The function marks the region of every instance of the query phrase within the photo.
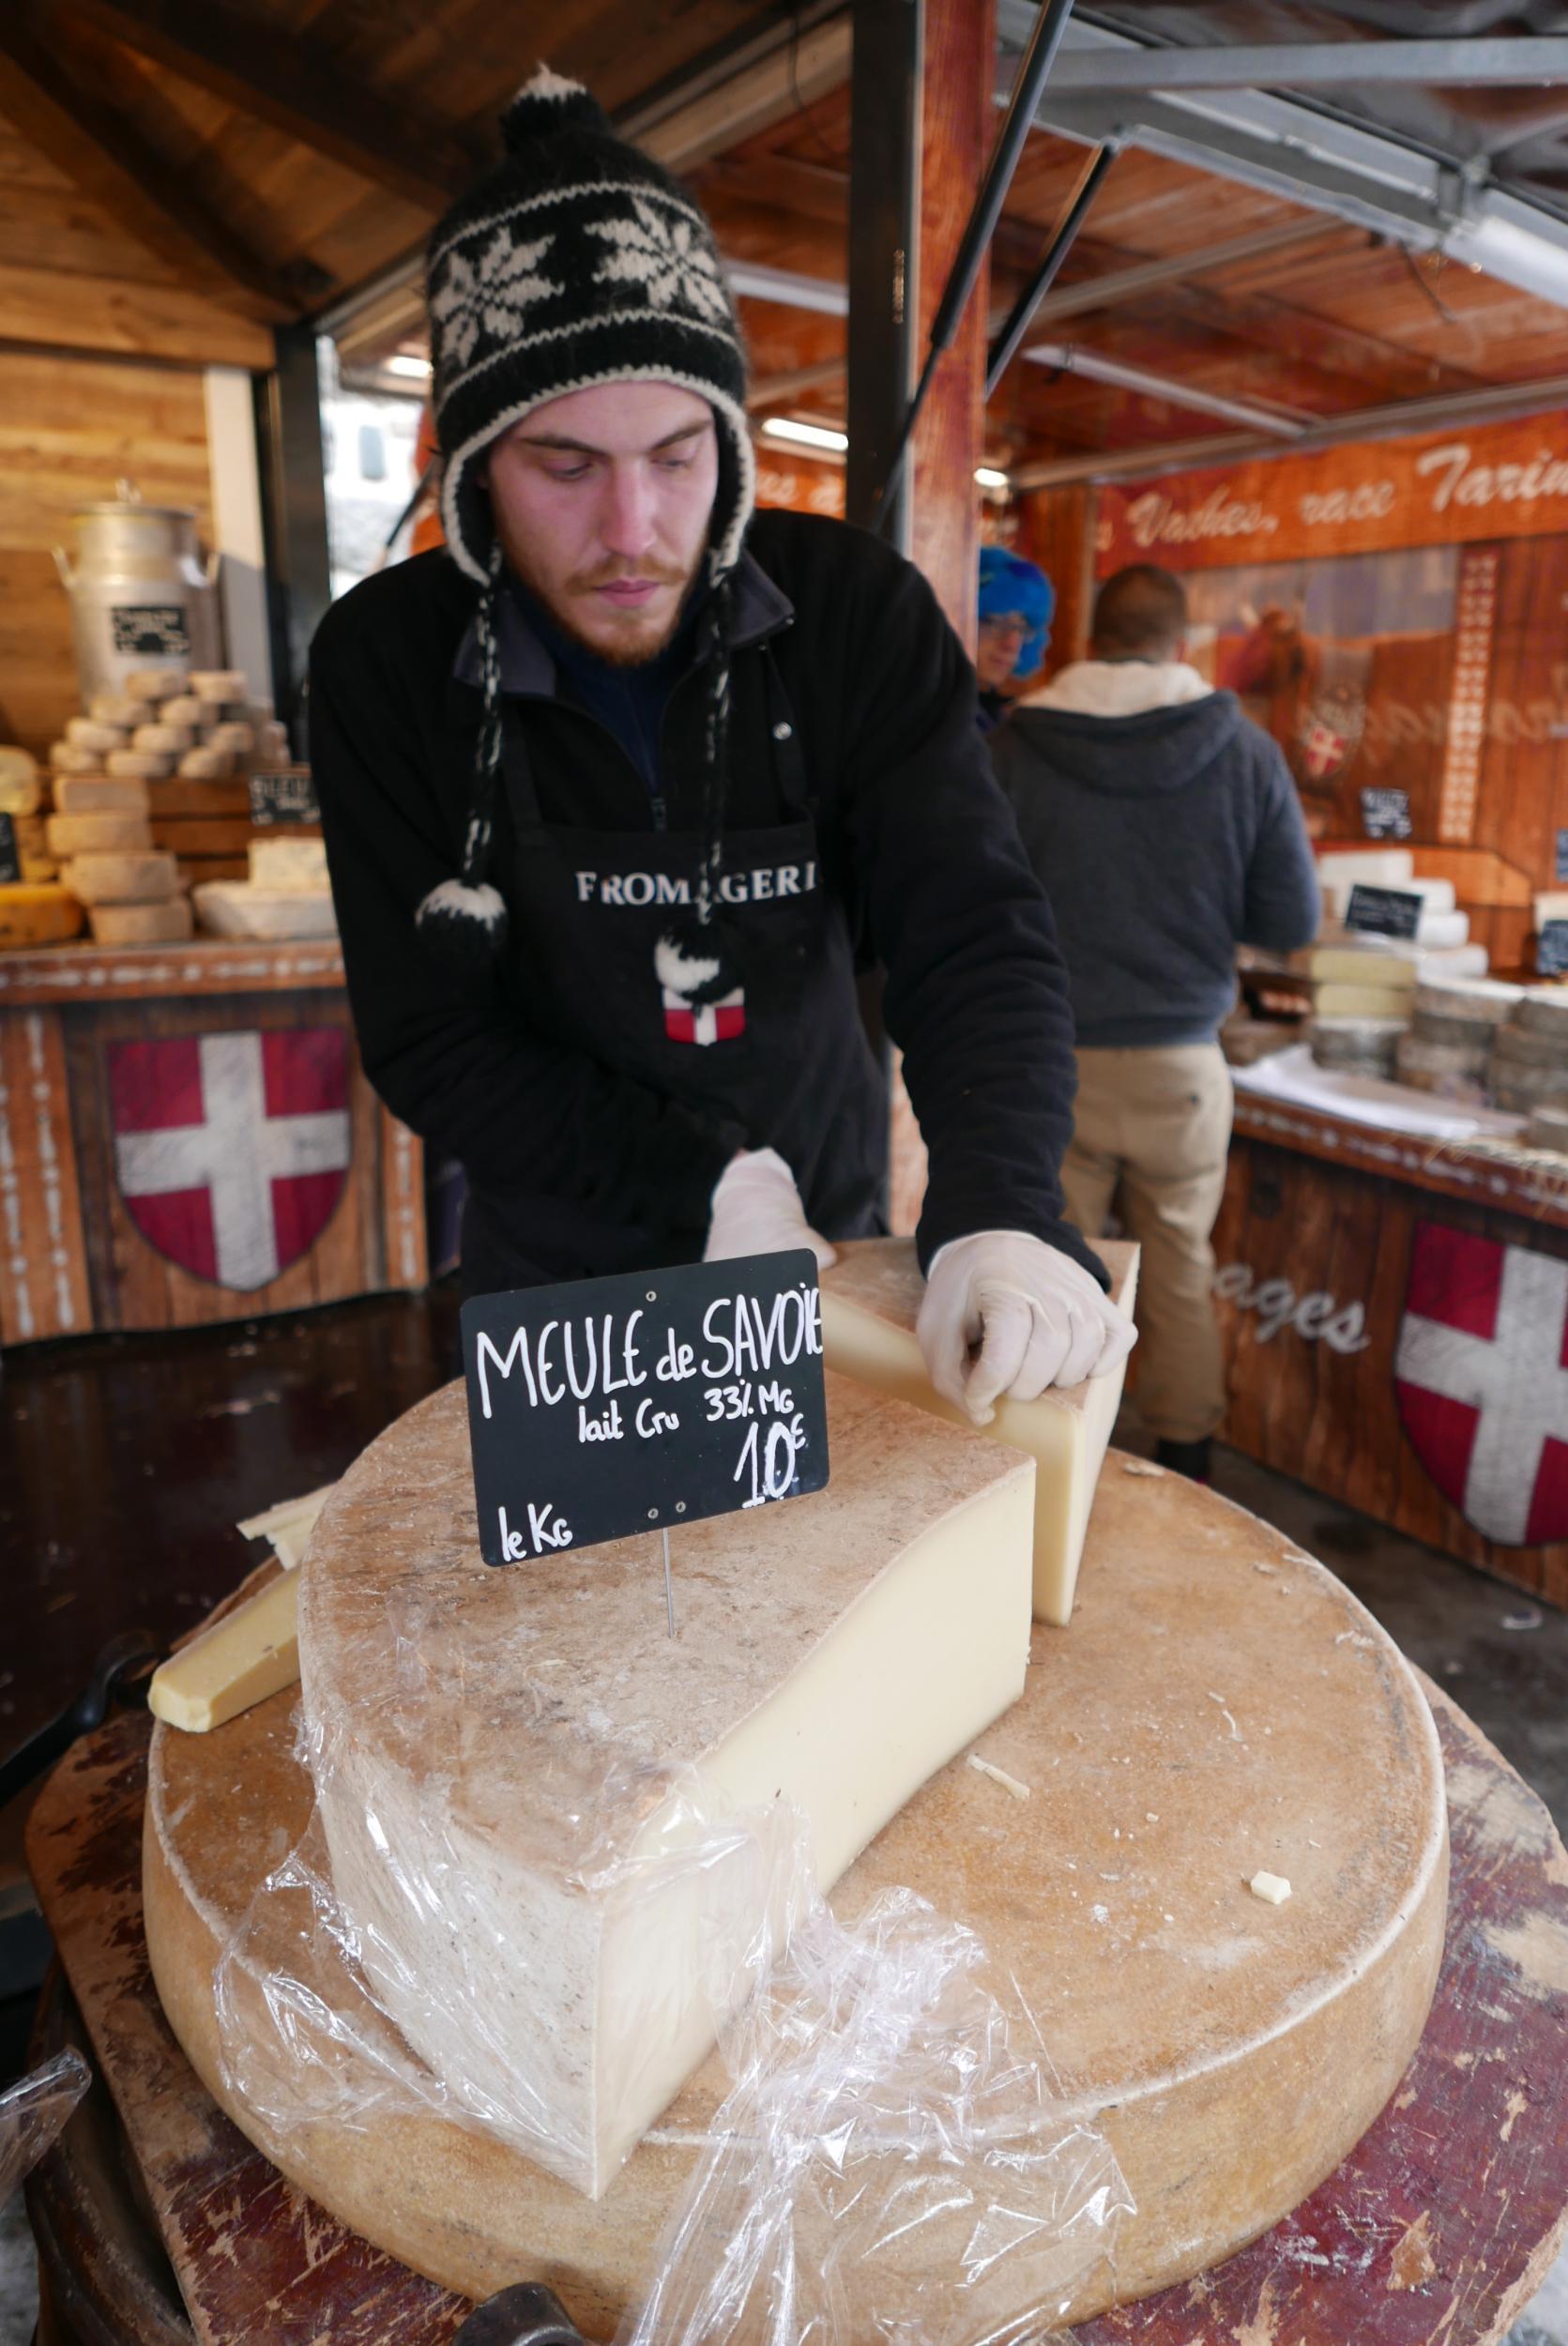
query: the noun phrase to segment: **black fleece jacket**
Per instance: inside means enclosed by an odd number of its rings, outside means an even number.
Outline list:
[[[1062,1213],[1057,1169],[1071,1131],[1074,1071],[1065,978],[1049,911],[977,734],[972,671],[921,573],[864,534],[830,521],[770,511],[753,520],[733,641],[727,829],[760,828],[782,820],[762,671],[765,638],[789,698],[814,794],[826,879],[850,908],[862,946],[887,965],[885,1014],[930,1154],[930,1179],[919,1236],[922,1264],[946,1241],[985,1227],[1019,1228],[1088,1260]],[[747,1133],[548,1038],[532,1024],[514,971],[465,985],[450,979],[417,936],[414,911],[430,888],[458,870],[473,769],[480,696],[456,671],[474,614],[477,588],[438,551],[366,580],[328,611],[312,646],[310,697],[312,754],[360,1049],[371,1081],[398,1117],[463,1163],[472,1186],[503,1193],[525,1162],[531,1190],[627,1225],[648,1225],[699,1254],[713,1183]],[[521,657],[545,686],[518,704],[545,822],[627,831],[653,828],[649,788],[612,733],[555,688],[549,657],[529,638]],[[698,830],[700,678],[677,684],[665,713],[663,749],[670,829]],[[514,842],[498,832],[491,876],[505,893]],[[501,632],[515,671],[521,615],[512,602]]]

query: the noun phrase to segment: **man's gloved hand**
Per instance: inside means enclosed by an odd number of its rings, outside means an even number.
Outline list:
[[[1090,1273],[1065,1254],[1025,1233],[1000,1230],[976,1233],[942,1246],[932,1261],[916,1333],[934,1385],[940,1394],[965,1409],[977,1426],[991,1423],[997,1398],[1034,1399],[1050,1385],[1069,1386],[1117,1368],[1136,1341],[1133,1321],[1105,1296]]]
[[[708,1261],[807,1247],[814,1251],[820,1270],[829,1269],[837,1258],[831,1245],[810,1226],[790,1168],[775,1150],[740,1151],[728,1165],[714,1189],[710,1209],[710,1219],[703,1260]]]

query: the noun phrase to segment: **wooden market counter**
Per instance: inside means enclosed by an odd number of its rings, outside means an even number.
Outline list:
[[[1261,1463],[1560,1606],[1568,1606],[1568,1165],[1559,1181],[1523,1153],[1421,1138],[1239,1089],[1227,1183],[1214,1238],[1218,1311],[1225,1343],[1230,1404],[1222,1437]]]
[[[254,1317],[388,1288],[418,1288],[427,1276],[420,1143],[378,1103],[359,1065],[336,940],[256,944],[219,939],[116,951],[84,944],[0,954],[0,1345],[106,1329],[163,1329]]]

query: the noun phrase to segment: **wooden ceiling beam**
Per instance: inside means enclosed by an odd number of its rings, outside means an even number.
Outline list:
[[[476,160],[457,139],[443,135],[431,122],[365,89],[347,62],[312,36],[269,28],[215,0],[66,0],[69,13],[120,44],[419,208],[438,214],[474,176]]]
[[[23,129],[26,139],[134,239],[167,264],[189,288],[263,322],[281,322],[300,314],[301,299],[265,262],[208,214],[179,175],[113,110],[77,84],[21,14],[0,12],[0,113]]]
[[[0,265],[0,345],[68,351],[192,366],[227,365],[262,373],[274,363],[271,329],[180,286],[132,282],[123,278]]]

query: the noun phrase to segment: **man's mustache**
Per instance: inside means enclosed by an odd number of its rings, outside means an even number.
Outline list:
[[[661,562],[645,562],[632,567],[614,561],[573,575],[569,582],[570,591],[592,590],[621,583],[652,584],[683,586],[691,573],[681,568]]]

